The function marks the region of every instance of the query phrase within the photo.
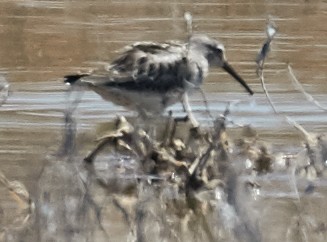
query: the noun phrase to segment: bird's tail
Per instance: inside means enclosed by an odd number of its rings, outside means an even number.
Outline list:
[[[75,74],[73,75],[68,75],[64,76],[64,82],[72,85],[82,78],[90,75],[88,74]]]

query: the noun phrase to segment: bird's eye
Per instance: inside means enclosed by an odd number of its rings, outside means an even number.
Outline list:
[[[213,45],[207,45],[206,47],[208,48],[207,59],[210,61],[208,62],[219,59],[223,59],[223,49],[218,47],[219,46]]]
[[[214,48],[214,53],[217,55],[222,55],[223,51],[221,48]]]
[[[223,50],[220,48],[216,46],[208,45],[207,44],[207,48],[215,55],[222,55]]]

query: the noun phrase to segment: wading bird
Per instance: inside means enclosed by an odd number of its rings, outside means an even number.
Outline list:
[[[181,102],[190,120],[194,126],[198,126],[197,121],[193,117],[188,100],[188,92],[193,89],[199,87],[203,82],[209,71],[209,67],[220,67],[230,74],[234,78],[252,95],[253,91],[228,63],[226,59],[224,47],[220,42],[205,35],[192,35],[186,43],[174,42],[159,43],[151,42],[138,42],[126,47],[121,55],[109,65],[105,73],[98,73],[65,76],[65,82],[85,86],[99,94],[104,99],[133,110],[137,110],[141,116],[154,115],[160,114],[169,106],[178,102]]]

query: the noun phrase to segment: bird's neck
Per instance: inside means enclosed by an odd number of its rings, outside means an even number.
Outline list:
[[[188,57],[190,61],[196,63],[199,68],[201,68],[202,72],[203,72],[203,76],[206,77],[208,73],[209,69],[209,63],[203,52],[199,51],[198,49],[194,48],[191,47],[188,52]]]
[[[209,65],[208,61],[205,57],[201,52],[190,49],[188,53],[188,59],[190,63],[190,66],[192,66],[193,72],[193,80],[190,80],[191,82],[197,86],[202,84],[204,78],[208,75],[209,69]]]

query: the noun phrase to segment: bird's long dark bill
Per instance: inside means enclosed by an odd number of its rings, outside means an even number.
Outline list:
[[[255,94],[253,92],[247,84],[237,73],[232,67],[232,66],[229,65],[228,62],[224,62],[224,64],[222,68],[238,81],[249,93],[251,95]]]

